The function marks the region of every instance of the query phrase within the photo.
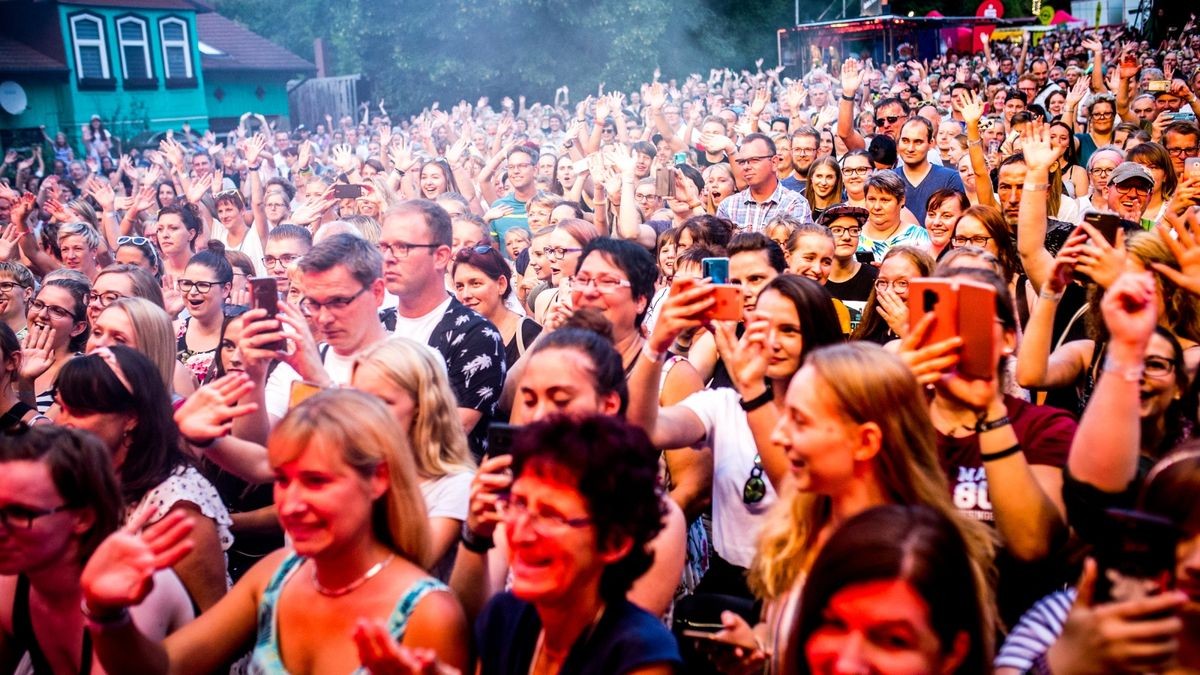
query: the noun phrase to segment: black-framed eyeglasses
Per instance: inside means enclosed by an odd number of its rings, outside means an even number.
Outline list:
[[[759,503],[765,498],[767,488],[766,483],[763,477],[763,468],[760,455],[756,454],[754,460],[754,465],[746,482],[743,487],[743,502],[748,505]]]
[[[1187,157],[1195,155],[1200,152],[1200,147],[1192,146],[1194,147],[1178,148],[1166,148],[1168,153],[1174,156],[1181,157]]]
[[[284,267],[288,267],[303,257],[301,255],[289,254],[285,254],[280,256],[264,256],[261,260],[266,268],[272,268],[281,263]]]
[[[862,228],[860,227],[844,227],[838,226],[829,228],[830,234],[837,238],[839,238],[848,234],[852,237],[856,237],[860,236]]]
[[[179,279],[176,283],[178,290],[182,293],[187,294],[194,290],[202,294],[208,294],[213,287],[221,285],[221,282],[195,281],[187,279]]]
[[[627,279],[618,279],[606,277],[598,278],[580,278],[574,277],[570,279],[571,289],[577,291],[584,291],[589,287],[595,287],[598,292],[605,295],[613,293],[622,288],[628,288],[632,286],[631,282]]]
[[[16,288],[27,288],[16,281],[4,281],[0,283],[0,293],[7,295],[12,292]]]
[[[523,498],[507,495],[496,502],[499,517],[508,527],[512,527],[519,521],[527,518],[530,527],[541,536],[549,538],[560,536],[568,530],[582,528],[590,525],[594,522],[590,517],[570,518],[555,514],[543,514],[531,510],[527,501]]]
[[[958,247],[969,245],[975,246],[983,249],[992,238],[989,236],[973,236],[969,237],[965,236],[954,236],[951,240],[953,246]]]
[[[333,312],[338,312],[343,310],[369,289],[365,286],[351,296],[333,298],[323,302],[313,300],[308,297],[302,298],[299,303],[300,308],[306,315],[317,315],[323,307]]]
[[[774,158],[774,155],[762,155],[764,156],[759,156],[735,159],[734,162],[740,167],[744,168],[752,163]]]
[[[36,299],[29,305],[31,312],[38,313],[44,311],[48,313],[53,317],[62,320],[76,320],[76,314],[63,307],[46,303],[40,299]]]
[[[10,505],[0,509],[0,522],[7,530],[22,529],[27,530],[31,529],[35,520],[74,508],[66,504],[48,509],[38,509],[17,505]]]
[[[381,241],[376,245],[384,256],[389,255],[396,259],[403,259],[408,258],[413,249],[421,248],[428,249],[437,249],[442,244],[432,243],[418,243],[402,242],[388,243]]]
[[[870,174],[872,170],[870,167],[857,167],[853,168],[843,168],[842,171],[844,176],[866,176]]]
[[[583,248],[571,247],[545,247],[543,250],[543,254],[547,257],[559,261],[564,260],[567,253],[575,253],[582,252]]]
[[[1144,197],[1148,197],[1151,191],[1151,188],[1144,188],[1133,186],[1124,186],[1117,184],[1113,184],[1112,186],[1120,195],[1124,196],[1131,193],[1137,196]]]
[[[877,126],[890,125],[895,123],[902,116],[894,115],[891,115],[883,117],[876,117],[874,120]]]
[[[125,296],[117,292],[113,291],[108,291],[101,293],[91,291],[88,295],[88,306],[95,305],[103,309],[109,307],[113,302]]]
[[[1095,176],[1102,177],[1106,177],[1112,174],[1116,167],[1111,168],[1097,167],[1096,168],[1090,169],[1089,173]]]
[[[1155,378],[1167,377],[1172,374],[1175,368],[1175,363],[1171,359],[1159,356],[1149,356],[1144,359],[1144,372],[1145,376]]]

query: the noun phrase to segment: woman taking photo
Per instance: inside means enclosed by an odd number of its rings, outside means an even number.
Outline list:
[[[819,220],[821,215],[825,210],[842,201],[843,191],[843,181],[840,168],[837,161],[831,156],[822,156],[813,162],[808,173],[808,180],[803,194],[812,208],[812,216],[814,220]]]
[[[188,314],[179,327],[177,348],[179,360],[189,369],[199,382],[206,382],[220,345],[220,338],[224,317],[224,308],[232,288],[233,270],[224,254],[224,247],[218,242],[210,242],[207,250],[195,254],[189,262],[183,276],[176,281],[178,291],[182,294]]]
[[[456,543],[468,510],[469,492],[475,469],[461,423],[457,416],[455,400],[442,364],[434,353],[423,345],[401,337],[394,337],[374,345],[357,357],[350,386],[380,398],[391,410],[400,429],[406,430],[414,454],[415,468],[430,519],[432,573],[444,580],[448,579],[453,557],[447,557]]]
[[[703,584],[714,591],[749,598],[744,574],[754,558],[758,532],[790,468],[787,458],[766,449],[774,447],[765,440],[779,417],[787,385],[814,348],[843,341],[841,327],[829,294],[813,280],[786,274],[769,281],[757,298],[756,314],[748,321],[744,335],[739,339],[733,322],[718,322],[716,335],[719,353],[736,386],[696,392],[676,405],[660,408],[659,393],[666,352],[682,332],[702,326],[704,313],[714,302],[710,286],[704,282],[666,299],[653,333],[646,342],[629,379],[630,418],[646,428],[657,448],[691,447],[706,441],[713,449],[712,523],[715,557]]]
[[[985,675],[991,672],[992,624],[984,600],[988,592],[974,573],[969,547],[958,522],[929,507],[892,505],[870,509],[848,519],[830,537],[812,565],[791,633],[784,645],[777,672],[801,674],[839,672],[899,673],[904,672]]]
[[[82,348],[87,339],[88,328],[86,305],[89,288],[81,274],[59,274],[44,282],[39,292],[28,308],[28,333],[22,344],[22,358],[18,389],[23,399],[33,402],[40,413],[46,413],[54,401],[54,382],[60,369]]]
[[[807,586],[806,576],[826,541],[846,520],[872,507],[893,504],[928,507],[950,522],[967,543],[971,562],[965,573],[981,580],[991,564],[991,544],[982,527],[958,515],[939,465],[928,410],[915,377],[901,359],[874,345],[854,343],[815,350],[790,383],[780,417],[771,436],[772,450],[785,455],[795,487],[789,500],[781,502],[765,523],[750,579],[757,596],[766,600],[765,653],[782,655],[788,624]],[[727,638],[748,650],[757,646],[744,623],[729,616]],[[792,672],[775,667],[773,673]],[[747,654],[746,659],[753,662],[755,654]],[[760,453],[771,446],[760,444]]]
[[[467,629],[456,600],[422,570],[429,558],[429,532],[407,439],[394,433],[395,421],[385,406],[370,395],[345,389],[323,392],[295,407],[272,432],[267,450],[275,477],[275,503],[293,548],[273,553],[249,571],[224,599],[191,624],[159,643],[125,620],[126,608],[141,601],[149,574],[186,553],[185,537],[193,524],[179,515],[139,532],[137,527],[125,528],[102,542],[83,573],[84,602],[100,662],[111,672],[167,673],[176,668],[209,673],[225,666],[253,641],[250,672],[350,672],[372,663],[367,643],[390,636],[408,647],[432,650],[441,661],[460,670],[467,665]]]
[[[0,564],[0,657],[16,673],[94,673],[92,638],[78,609],[82,598],[80,579],[83,567],[102,540],[119,528],[124,517],[122,499],[107,449],[93,435],[54,426],[39,426],[14,435],[0,435],[0,508],[5,533],[3,539],[5,553]],[[194,614],[180,580],[167,569],[154,574],[152,589],[144,601],[130,609],[131,620],[155,639],[161,639],[192,620]]]
[[[146,356],[126,346],[101,347],[88,355],[76,357],[62,368],[56,382],[56,411],[52,416],[58,425],[93,432],[108,446],[127,506],[127,521],[142,524],[160,521],[173,512],[192,515],[191,552],[172,565],[198,611],[205,611],[224,595],[228,587],[224,552],[231,545],[230,518],[214,487],[203,478],[182,450],[162,374]]]
[[[531,319],[510,310],[506,303],[512,292],[511,270],[501,253],[486,245],[462,248],[455,257],[451,270],[455,294],[461,303],[485,317],[499,330],[504,341],[507,366],[510,369],[541,332],[541,327]]]

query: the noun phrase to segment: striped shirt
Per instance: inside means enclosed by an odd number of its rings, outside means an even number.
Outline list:
[[[1076,595],[1075,588],[1053,593],[1041,599],[1026,611],[1000,648],[994,661],[994,668],[1013,668],[1021,672],[1029,671],[1036,659],[1046,653],[1061,634]]]
[[[759,202],[754,199],[749,188],[728,197],[719,204],[716,215],[728,219],[734,223],[739,232],[762,232],[771,220],[780,216],[790,216],[802,222],[812,222],[812,215],[810,205],[802,194],[787,189],[777,183],[776,189],[766,200]]]

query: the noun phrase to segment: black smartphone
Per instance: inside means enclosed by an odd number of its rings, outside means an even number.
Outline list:
[[[1099,231],[1106,241],[1111,245],[1115,245],[1118,230],[1122,229],[1123,220],[1118,215],[1089,210],[1083,215],[1083,222]],[[1093,282],[1087,274],[1076,270],[1073,274],[1073,279],[1082,284],[1089,284]]]
[[[521,426],[504,423],[494,422],[488,426],[486,438],[486,451],[484,457],[493,457],[511,454],[514,439]]]
[[[1133,510],[1111,509],[1106,512],[1107,534],[1096,546],[1097,575],[1095,597],[1098,602],[1129,601],[1159,594],[1173,587],[1176,549],[1180,533],[1171,521],[1159,516]]]
[[[855,260],[860,263],[867,264],[873,264],[875,261],[875,255],[873,251],[855,251]]]
[[[364,194],[363,185],[343,183],[335,183],[333,186],[333,193],[335,198],[342,199],[355,199],[360,197]]]
[[[273,277],[252,277],[248,280],[251,288],[251,308],[256,309],[264,309],[267,313],[267,319],[273,319],[277,316],[279,297],[277,280]],[[286,349],[286,341],[281,339],[264,346],[265,349],[281,351]]]
[[[702,273],[703,277],[709,278],[713,284],[729,284],[729,257],[711,257],[702,259]]]

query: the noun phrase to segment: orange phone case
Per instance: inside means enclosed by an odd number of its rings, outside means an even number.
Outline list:
[[[913,279],[909,285],[907,304],[909,312],[909,323],[910,331],[927,313],[934,313],[935,319],[925,343],[933,344],[959,335],[958,310],[958,297],[954,289],[954,283],[951,279],[929,278]]]
[[[296,380],[291,383],[289,395],[289,409],[296,407],[305,400],[313,396],[322,391],[321,387],[301,380]]]
[[[957,286],[959,313],[959,333],[965,341],[960,353],[958,372],[964,376],[977,379],[990,379],[996,376],[997,363],[994,359],[995,322],[996,293],[995,288],[987,284],[966,280],[952,280]]]
[[[740,321],[743,317],[743,291],[740,285],[728,284],[714,284],[712,292],[715,299],[715,304],[707,313],[706,318],[713,320],[734,321]]]

